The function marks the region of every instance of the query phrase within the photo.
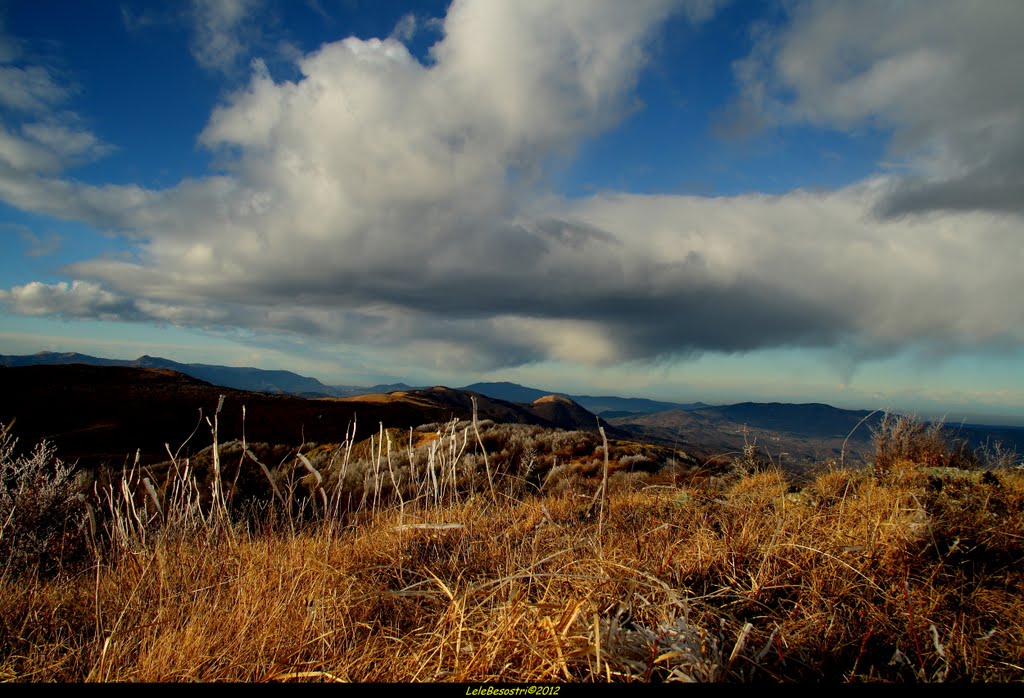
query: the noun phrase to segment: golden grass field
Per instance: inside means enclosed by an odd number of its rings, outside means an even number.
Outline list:
[[[164,472],[133,469],[93,482],[85,497],[63,505],[83,524],[32,538],[27,528],[44,531],[45,516],[18,523],[47,483],[19,499],[6,479],[4,540],[9,561],[0,580],[0,680],[11,681],[111,682],[314,681],[381,682],[1018,682],[1024,680],[1024,478],[1020,464],[954,463],[942,452],[939,432],[893,418],[877,434],[874,466],[855,470],[830,462],[795,479],[752,450],[735,456],[733,466],[716,472],[672,462],[640,470],[601,441],[489,424],[439,425],[433,437],[400,447],[385,430],[371,443],[339,445],[330,461],[298,456],[270,467],[253,452],[236,463],[214,458],[203,473],[198,460],[175,459]],[[276,483],[265,500],[236,506],[231,483],[238,466]]]

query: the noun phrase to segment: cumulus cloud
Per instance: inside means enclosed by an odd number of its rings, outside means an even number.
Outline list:
[[[0,291],[0,301],[10,303],[19,313],[32,316],[55,315],[71,318],[112,319],[134,320],[139,318],[132,308],[132,303],[114,293],[106,290],[96,283],[76,280],[70,284],[63,282],[52,284],[33,282],[14,288],[10,291]]]
[[[1024,311],[1016,301],[1018,271],[1024,261],[1019,218],[970,208],[941,216],[878,219],[871,214],[904,185],[893,176],[875,178],[838,191],[721,197],[604,195],[569,201],[550,194],[543,178],[550,162],[625,114],[653,32],[672,12],[682,9],[695,21],[709,17],[713,3],[539,0],[505,3],[463,1],[452,4],[429,64],[420,63],[397,39],[344,39],[301,57],[296,80],[275,80],[258,61],[248,82],[216,108],[198,139],[225,163],[223,172],[157,192],[131,186],[87,186],[44,176],[0,178],[0,197],[20,207],[120,231],[134,243],[134,257],[84,260],[68,267],[72,285],[31,283],[0,294],[0,300],[17,313],[109,318],[284,333],[367,347],[448,368],[490,368],[547,360],[602,365],[711,351],[736,352],[779,346],[847,347],[861,355],[883,354],[910,345],[937,351],[1024,344]],[[777,118],[857,123],[867,117],[852,99],[847,108],[805,105],[798,94]],[[874,110],[883,114],[897,89],[878,87]],[[819,80],[797,61],[791,71],[809,86]],[[775,45],[765,56],[785,56]]]
[[[1019,29],[1024,23],[1024,4],[1013,2],[970,3],[959,0],[913,0],[897,3],[881,0],[807,0],[787,5],[790,21],[772,30],[762,30],[752,54],[735,67],[744,91],[733,112],[743,122],[764,125],[803,123],[839,129],[877,128],[891,132],[890,157],[911,169],[910,175],[893,181],[893,190],[878,205],[882,214],[895,215],[935,210],[980,210],[1024,213],[1024,94],[1019,87],[1024,51]]]
[[[26,123],[21,128],[23,134],[48,150],[66,163],[89,161],[105,156],[113,150],[112,146],[101,141],[91,132],[83,128],[76,128],[67,123],[62,123],[58,120]]]
[[[1013,269],[1024,260],[1018,240],[1021,230],[1017,219],[977,213],[877,221],[870,213],[892,185],[886,178],[878,178],[831,193],[800,191],[778,196],[692,197],[598,197],[576,205],[575,215],[648,249],[658,264],[606,300],[634,310],[620,313],[628,322],[621,332],[637,342],[622,341],[628,355],[638,358],[653,351],[668,352],[673,346],[733,351],[772,346],[842,346],[868,353],[884,353],[908,346],[933,347],[939,352],[986,346],[1020,346],[1024,336],[1018,325],[1024,314],[1013,306]],[[645,309],[653,315],[630,330],[634,318]],[[992,250],[1000,250],[1000,259],[993,259]]]

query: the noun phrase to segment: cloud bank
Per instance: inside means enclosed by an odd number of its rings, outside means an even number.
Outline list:
[[[452,4],[428,63],[415,59],[399,39],[341,39],[300,58],[296,81],[275,80],[258,60],[249,81],[214,110],[198,141],[226,163],[223,172],[158,191],[132,186],[91,186],[54,178],[44,159],[23,154],[21,165],[0,173],[0,196],[13,205],[118,232],[133,243],[134,257],[84,260],[67,268],[71,283],[31,283],[0,292],[0,300],[15,312],[286,333],[401,353],[418,362],[445,368],[484,369],[552,359],[595,366],[678,357],[706,351],[740,352],[773,347],[839,347],[868,357],[911,347],[933,352],[1024,347],[1024,317],[1016,281],[1024,260],[1013,154],[1022,141],[1020,93],[1006,83],[1020,49],[987,88],[963,85],[1009,37],[1002,31],[983,52],[978,33],[993,23],[1005,27],[1018,5],[984,5],[968,14],[955,1],[946,9],[962,22],[954,29],[943,28],[925,4],[921,26],[878,3],[812,3],[796,6],[791,23],[765,34],[738,69],[746,108],[769,123],[807,122],[844,129],[876,124],[894,131],[893,152],[905,160],[913,176],[888,173],[837,191],[722,197],[602,195],[570,201],[551,193],[544,178],[552,162],[568,157],[582,140],[615,124],[627,113],[649,42],[669,15],[682,11],[695,23],[711,18],[716,3],[533,0],[506,4],[466,0]],[[88,146],[56,132],[49,139],[69,152]]]
[[[790,4],[788,23],[761,31],[753,53],[735,67],[743,89],[737,105],[741,113],[763,125],[809,124],[842,130],[861,129],[891,130],[890,156],[911,174],[894,181],[893,190],[878,203],[880,213],[891,216],[941,210],[1024,213],[1024,92],[1019,88],[1024,55],[1019,29],[1024,23],[1024,4],[1010,0],[980,3],[957,0],[931,0],[893,3],[886,0],[814,0]]]

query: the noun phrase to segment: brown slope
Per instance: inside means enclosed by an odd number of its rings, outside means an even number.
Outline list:
[[[331,400],[342,402],[360,401],[385,404],[400,404],[421,405],[448,410],[449,416],[464,419],[471,418],[473,407],[472,400],[476,399],[479,418],[491,420],[498,423],[510,423],[533,424],[550,427],[557,426],[527,406],[489,397],[474,392],[439,386],[430,388],[396,391],[385,394],[364,395],[347,398],[335,398]]]
[[[447,417],[444,408],[412,404],[375,404],[356,401],[343,404],[291,396],[256,393],[215,386],[170,370],[78,365],[67,365],[0,368],[0,423],[15,421],[12,431],[22,447],[30,447],[44,437],[55,444],[64,460],[81,460],[84,465],[120,464],[132,458],[138,448],[144,464],[166,458],[165,442],[174,451],[188,440],[183,456],[212,444],[212,434],[206,418],[212,419],[222,394],[225,400],[217,422],[220,441],[242,438],[244,405],[244,430],[247,440],[296,445],[306,442],[341,442],[354,417],[361,433],[370,433],[382,420],[389,426],[413,426]]]
[[[612,432],[619,436],[619,430],[612,427],[604,420],[599,420],[597,416],[569,398],[558,395],[548,395],[533,401],[529,406],[530,412],[546,420],[554,426],[564,429],[596,431],[598,424],[605,427],[607,436],[612,436]]]
[[[467,410],[471,413],[471,399],[475,397],[478,405],[479,416],[500,423],[513,423],[534,424],[568,430],[596,431],[598,424],[604,427],[609,438],[629,436],[626,432],[619,430],[572,400],[561,395],[548,395],[526,404],[505,401],[470,391],[440,387],[421,390],[401,391],[390,396],[402,395],[407,399],[418,399],[446,405],[455,410]]]
[[[225,399],[217,422],[220,442],[242,438],[243,432],[249,441],[297,446],[304,442],[341,443],[354,420],[358,439],[366,438],[381,426],[405,429],[428,423],[471,418],[473,394],[443,387],[342,399],[309,399],[284,395],[270,395],[219,387],[169,370],[72,364],[46,366],[0,367],[0,424],[15,422],[12,431],[22,449],[29,449],[43,437],[55,444],[61,458],[91,466],[105,463],[119,466],[133,459],[137,449],[144,464],[166,460],[165,442],[174,451],[187,442],[180,454],[185,457],[212,444],[212,434],[206,419],[212,419],[221,395]],[[524,406],[476,395],[480,419],[553,426]]]

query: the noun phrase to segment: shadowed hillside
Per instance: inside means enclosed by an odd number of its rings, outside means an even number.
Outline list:
[[[83,364],[97,366],[115,366],[172,370],[212,384],[239,390],[318,397],[351,394],[346,389],[323,384],[317,379],[299,375],[290,371],[192,363],[186,364],[159,357],[145,355],[133,360],[108,359],[76,353],[40,352],[36,354],[18,356],[0,355],[0,366],[17,367],[41,365]]]
[[[297,446],[304,442],[335,443],[343,441],[353,420],[357,424],[356,438],[364,438],[375,432],[382,422],[393,428],[406,428],[458,418],[467,420],[472,414],[472,393],[443,387],[346,398],[305,399],[293,396],[247,392],[220,387],[169,370],[73,364],[0,367],[0,383],[5,387],[0,399],[0,422],[15,422],[22,443],[32,444],[44,438],[54,443],[68,461],[80,460],[83,465],[122,464],[139,450],[143,464],[167,458],[166,442],[174,452],[195,432],[183,456],[212,444],[211,430],[205,419],[214,417],[221,395],[225,398],[217,422],[222,442],[243,437],[243,405],[245,435],[270,443]],[[545,411],[476,395],[480,420],[555,426]],[[561,425],[596,432],[597,417],[576,406],[570,418],[563,415]]]

